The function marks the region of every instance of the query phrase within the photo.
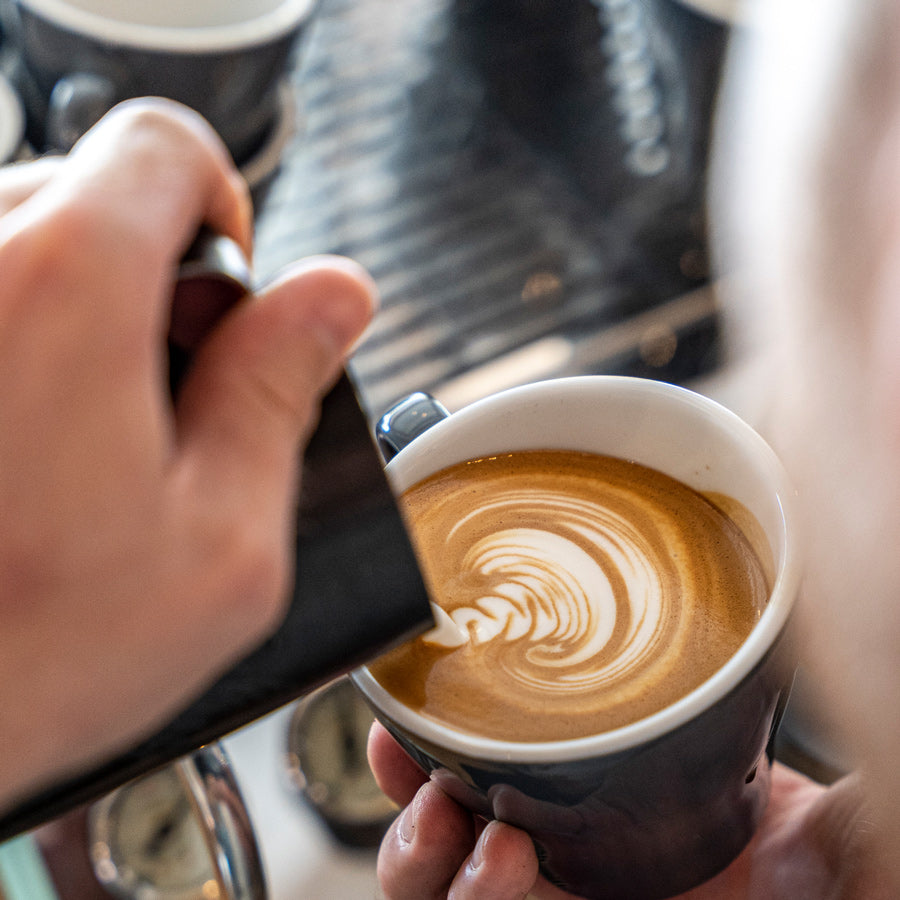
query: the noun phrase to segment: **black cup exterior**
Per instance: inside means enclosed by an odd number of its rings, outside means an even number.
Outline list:
[[[661,900],[692,888],[714,876],[736,858],[757,829],[769,798],[771,771],[769,749],[790,689],[792,665],[786,639],[782,637],[737,687],[699,715],[653,741],[608,755],[559,762],[525,763],[473,758],[432,744],[404,728],[373,703],[375,715],[405,749],[442,789],[472,811],[516,825],[532,835],[544,875],[558,885],[590,900]]]
[[[135,97],[156,96],[177,100],[201,113],[218,132],[238,165],[245,163],[263,145],[279,114],[279,86],[293,65],[295,53],[310,20],[313,11],[293,29],[269,41],[246,47],[218,51],[204,50],[165,51],[115,43],[67,29],[20,4],[10,4],[9,38],[18,59],[14,76],[28,111],[28,139],[38,151],[68,150],[72,143],[116,103]],[[65,94],[82,94],[73,101]]]

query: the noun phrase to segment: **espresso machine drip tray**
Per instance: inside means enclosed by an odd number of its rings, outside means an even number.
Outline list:
[[[259,213],[257,264],[263,276],[302,254],[328,252],[350,255],[370,269],[382,292],[382,308],[350,366],[373,419],[400,397],[417,390],[430,391],[452,409],[502,387],[559,375],[607,372],[644,375],[680,383],[717,364],[717,308],[708,284],[704,211],[704,187],[710,114],[727,33],[725,27],[669,0],[421,0],[323,0],[294,76],[301,126]]]

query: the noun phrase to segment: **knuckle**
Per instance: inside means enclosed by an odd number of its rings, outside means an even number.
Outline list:
[[[137,98],[122,102],[111,111],[107,118],[107,127],[115,128],[130,138],[145,139],[148,149],[156,148],[164,153],[168,145],[195,142],[198,137],[209,137],[214,133],[199,113],[174,101],[161,98]]]
[[[264,373],[257,370],[247,376],[248,389],[256,399],[255,405],[271,424],[281,423],[286,433],[293,438],[298,432],[305,433],[310,424],[317,418],[318,406],[317,398],[312,397],[306,384],[302,385],[303,390],[298,389],[284,376],[278,378],[279,373]]]
[[[234,174],[230,155],[213,127],[196,111],[173,101],[159,98],[136,98],[117,105],[84,141],[80,152],[89,157],[105,153],[111,166],[123,158],[127,158],[130,170],[140,174],[140,188],[146,192],[159,190],[166,194],[172,193],[174,185],[182,185],[186,191],[191,180],[203,180],[214,172]]]
[[[122,326],[133,314],[121,301],[122,291],[128,287],[129,259],[147,244],[123,222],[111,220],[93,203],[62,202],[42,216],[25,223],[0,245],[0,269],[4,274],[0,297],[4,324],[16,322],[25,327],[36,325],[48,341],[54,334],[62,343],[76,345],[84,334],[110,328],[113,320]],[[127,247],[113,261],[105,250],[121,243]],[[122,343],[133,338],[132,331],[118,330],[116,337]]]
[[[29,242],[37,264],[51,263],[50,270],[69,265],[89,262],[90,253],[85,253],[85,247],[91,247],[106,237],[109,226],[97,204],[89,202],[65,202],[59,204],[38,222],[31,231]]]
[[[18,306],[35,310],[44,298],[57,302],[66,300],[68,287],[84,278],[85,255],[77,249],[90,241],[98,226],[90,210],[73,205],[66,205],[38,221],[26,223],[4,239],[0,251],[0,267],[4,273],[5,301],[19,300]]]

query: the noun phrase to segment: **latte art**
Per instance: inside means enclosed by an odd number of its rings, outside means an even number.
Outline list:
[[[737,526],[709,501],[665,475],[625,461],[583,454],[549,451],[517,454],[455,466],[413,488],[403,499],[436,608],[437,628],[371,667],[375,677],[407,704],[437,718],[491,737],[539,740],[578,736],[624,724],[660,709],[702,682],[738,648],[765,602],[767,588],[761,567]]]
[[[672,603],[665,597],[651,549],[627,520],[596,504],[535,491],[512,493],[463,519],[450,533],[444,549],[454,558],[461,558],[459,583],[488,584],[490,589],[469,605],[456,606],[447,614],[457,628],[455,641],[444,630],[424,636],[425,642],[446,646],[493,641],[521,645],[500,657],[508,674],[515,679],[547,691],[589,690],[610,683],[658,649],[664,608]],[[481,519],[492,516],[529,518],[533,527],[504,530],[473,541],[468,536],[479,533]],[[468,552],[455,552],[470,545]]]

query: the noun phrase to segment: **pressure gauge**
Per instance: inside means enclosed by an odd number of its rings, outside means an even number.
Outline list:
[[[91,807],[88,821],[91,859],[97,879],[115,896],[128,900],[264,900],[265,886],[258,850],[245,807],[224,751],[217,745],[211,745],[173,764],[125,785]]]
[[[292,780],[307,802],[314,808],[338,839],[352,846],[376,846],[391,822],[399,809],[379,788],[369,767],[366,756],[368,733],[373,721],[373,714],[349,679],[341,678],[299,702],[290,721],[288,736],[288,767]]]

